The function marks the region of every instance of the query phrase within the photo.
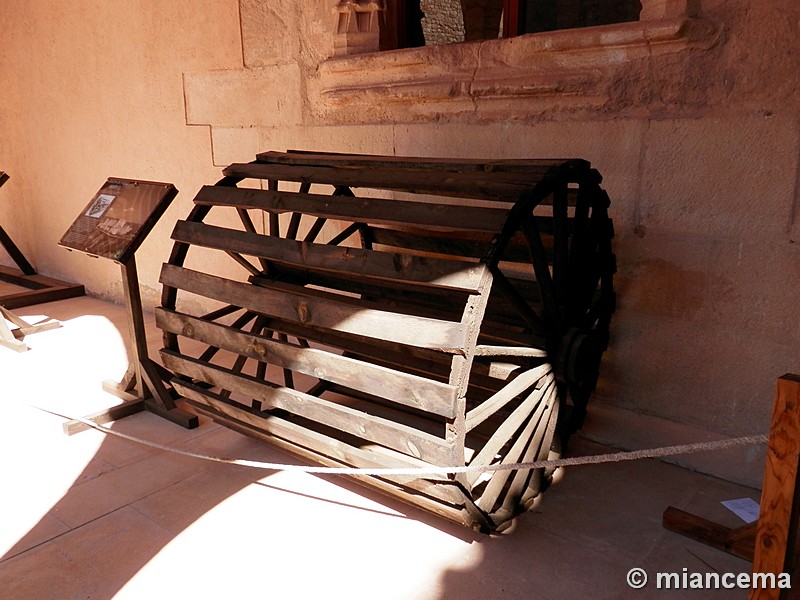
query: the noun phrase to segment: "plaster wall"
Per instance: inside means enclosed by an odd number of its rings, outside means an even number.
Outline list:
[[[1,192],[0,215],[43,273],[85,283],[92,294],[120,299],[115,266],[69,253],[54,244],[107,175],[173,181],[182,192],[138,256],[146,304],[157,302],[157,270],[169,252],[168,234],[175,220],[184,216],[198,187],[216,180],[221,166],[251,159],[257,151],[288,148],[430,156],[521,157],[574,156],[588,159],[603,174],[616,226],[618,309],[596,399],[607,410],[648,414],[651,445],[673,438],[673,424],[713,437],[767,431],[776,376],[800,369],[800,318],[796,307],[800,280],[800,174],[800,51],[800,6],[793,0],[764,3],[728,0],[646,2],[643,22],[335,59],[333,1],[248,0],[217,2],[81,2],[13,2],[0,44],[0,69],[10,80],[0,91],[0,164],[15,177]],[[740,468],[721,467],[705,456],[703,469],[758,486],[762,456],[750,450],[737,456]],[[600,425],[597,435],[615,444],[640,443],[644,434],[625,425],[611,435]],[[662,438],[655,430],[657,421],[666,424]]]
[[[137,256],[146,302],[152,304],[160,292],[157,284],[159,265],[170,251],[169,235],[175,220],[188,212],[191,199],[199,186],[216,179],[220,171],[212,166],[209,126],[187,127],[185,122],[183,72],[241,65],[242,55],[237,1],[202,0],[189,2],[160,2],[153,0],[77,0],[68,2],[4,0],[0,38],[0,166],[12,176],[0,192],[0,221],[40,273],[86,284],[89,293],[121,301],[121,280],[118,266],[109,261],[95,259],[57,247],[57,242],[109,175],[174,183],[181,193]],[[13,264],[0,249],[0,263]]]

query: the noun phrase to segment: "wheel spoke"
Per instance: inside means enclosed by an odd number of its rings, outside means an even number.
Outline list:
[[[300,224],[301,220],[302,214],[297,212],[292,213],[285,237],[292,240],[296,239]]]
[[[243,267],[252,275],[258,276],[263,274],[262,270],[259,269],[253,265],[247,260],[239,254],[234,252],[225,252],[239,264]]]
[[[337,245],[344,241],[356,233],[358,233],[361,227],[360,223],[352,223],[336,236],[330,240],[327,244],[330,245]]]
[[[568,291],[569,242],[567,186],[565,182],[553,192],[553,212],[554,234],[553,278],[556,300],[559,306],[563,305]]]
[[[550,327],[559,331],[561,319],[558,308],[556,291],[549,267],[544,247],[535,219],[527,217],[522,224],[522,229],[529,246],[535,276],[539,286],[545,313],[544,317]]]

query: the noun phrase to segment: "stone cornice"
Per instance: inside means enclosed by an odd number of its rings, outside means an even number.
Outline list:
[[[328,122],[349,122],[356,113],[360,122],[382,120],[384,112],[414,120],[430,120],[474,111],[489,100],[494,113],[506,111],[511,118],[521,113],[517,100],[532,102],[544,111],[548,105],[576,102],[589,108],[605,101],[603,84],[616,69],[637,60],[661,54],[678,52],[691,48],[710,48],[719,41],[721,29],[702,19],[679,17],[526,35],[514,38],[428,47],[333,58],[323,61],[308,82],[312,114]]]

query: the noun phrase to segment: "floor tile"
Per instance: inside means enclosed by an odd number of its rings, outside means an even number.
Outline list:
[[[653,582],[636,591],[625,583],[629,569],[640,566],[654,577],[660,572],[744,572],[748,563],[662,528],[662,512],[671,505],[734,527],[741,523],[719,501],[742,497],[758,498],[758,492],[653,460],[565,468],[530,513],[520,515],[511,529],[500,536],[484,536],[342,478],[228,465],[165,451],[161,446],[212,456],[272,463],[303,464],[302,460],[201,417],[199,428],[187,430],[144,411],[110,425],[113,431],[149,441],[150,446],[89,430],[67,438],[61,430],[64,419],[32,407],[37,406],[70,415],[83,415],[119,402],[100,387],[103,378],[120,379],[126,368],[127,319],[123,307],[86,297],[21,309],[25,316],[48,315],[63,321],[60,329],[29,336],[30,351],[20,354],[0,348],[0,395],[5,411],[0,424],[0,460],[0,598],[78,600],[164,598],[254,598],[360,600],[562,599],[742,598],[742,590],[658,590]],[[571,447],[572,455],[602,453],[613,450],[577,437]],[[161,339],[148,314],[148,347],[156,355]]]

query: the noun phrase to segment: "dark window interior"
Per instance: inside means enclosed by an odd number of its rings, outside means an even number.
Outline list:
[[[441,18],[446,11],[439,8],[439,4],[460,7],[459,26],[463,26],[463,37],[458,41],[473,41],[564,29],[578,28],[624,22],[637,21],[641,10],[641,0],[438,0],[425,0],[388,0],[382,13],[383,22],[381,28],[381,49],[385,50],[414,47],[442,43],[434,39],[426,39],[422,24],[427,12],[429,18]]]
[[[603,25],[622,22],[637,21],[641,10],[641,0],[507,0],[510,9],[505,12],[508,16],[504,25],[504,34],[509,37],[522,34]],[[515,22],[511,19],[516,16]]]

